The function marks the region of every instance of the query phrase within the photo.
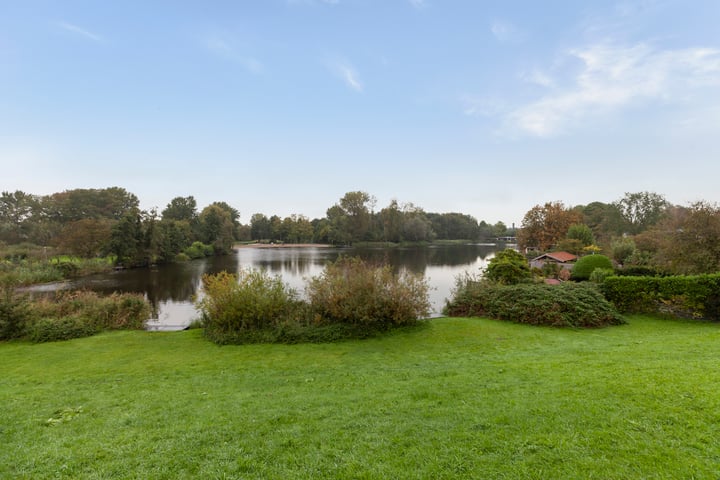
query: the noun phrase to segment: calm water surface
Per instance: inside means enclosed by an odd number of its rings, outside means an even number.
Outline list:
[[[144,294],[153,306],[153,313],[148,325],[150,329],[167,330],[182,329],[199,315],[193,305],[193,297],[198,293],[202,274],[224,271],[236,272],[241,268],[251,267],[268,270],[272,274],[280,275],[285,282],[302,294],[307,279],[320,274],[325,264],[341,255],[359,256],[369,261],[387,263],[398,269],[404,269],[424,275],[431,287],[430,298],[434,314],[439,314],[454,285],[455,276],[466,271],[476,273],[481,269],[500,247],[493,245],[470,244],[464,245],[399,248],[371,248],[367,249],[311,247],[283,248],[240,248],[232,255],[142,269],[125,270],[86,277],[69,282],[45,285],[34,289],[48,291],[69,288],[86,288],[103,293],[122,292],[136,292]]]

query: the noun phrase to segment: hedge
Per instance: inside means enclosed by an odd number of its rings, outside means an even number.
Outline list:
[[[667,311],[671,313],[715,320],[720,320],[720,274],[703,274],[705,275],[654,277],[645,276],[641,277],[611,276],[606,278],[602,285],[603,292],[607,299],[615,305],[621,312],[651,313]]]

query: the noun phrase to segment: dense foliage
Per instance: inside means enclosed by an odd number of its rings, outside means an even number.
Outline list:
[[[298,310],[303,307],[297,296],[296,292],[285,285],[279,276],[272,276],[263,270],[243,269],[236,275],[225,272],[203,276],[203,296],[196,304],[202,315],[202,322],[207,337],[218,344],[235,343],[244,343],[248,337],[254,338],[255,332],[278,332],[284,325],[303,320],[302,315],[298,315]]]
[[[572,270],[572,278],[575,280],[588,280],[595,269],[601,268],[604,269],[613,269],[612,261],[607,256],[596,254],[593,255],[587,255],[577,260]]]
[[[534,325],[545,325],[559,327],[598,327],[623,324],[624,320],[594,284],[582,284],[564,283],[560,285],[530,284],[504,285],[479,279],[470,276],[466,276],[458,279],[452,298],[447,301],[444,313],[450,316],[480,316]]]
[[[708,275],[658,277],[614,276],[606,278],[602,284],[602,288],[605,295],[618,309],[624,312],[642,312],[651,313],[664,311],[677,315],[687,315],[715,320],[720,320],[720,274],[706,274]]]
[[[430,307],[428,299],[428,284],[422,277],[404,270],[395,274],[390,266],[373,266],[358,258],[342,257],[335,262],[327,265],[322,274],[312,279],[307,288],[308,297],[313,311],[323,322],[370,326],[374,328],[385,329],[390,327],[411,324],[428,315]]]
[[[64,340],[92,335],[104,330],[135,329],[142,329],[150,315],[150,306],[140,294],[115,294],[103,296],[87,291],[73,291],[59,292],[52,298],[31,299],[30,296],[17,294],[11,286],[6,284],[2,289],[0,300],[0,339],[24,338],[37,342]]]
[[[524,256],[515,250],[511,249],[506,249],[496,253],[494,257],[489,261],[485,271],[485,277],[489,280],[503,284],[515,284],[532,280],[532,273],[527,260]]]
[[[426,317],[430,308],[427,283],[421,277],[405,272],[397,274],[388,267],[376,267],[354,258],[342,258],[334,263],[328,264],[322,274],[310,280],[307,289],[308,301],[300,300],[296,292],[283,283],[279,276],[270,276],[267,272],[249,269],[241,271],[238,276],[225,273],[203,276],[204,296],[197,302],[206,336],[217,344],[269,342],[293,343],[305,341],[332,341],[341,339],[366,337],[391,328],[413,324],[420,318]]]

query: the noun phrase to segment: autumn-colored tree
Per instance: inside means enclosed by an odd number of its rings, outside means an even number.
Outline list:
[[[548,250],[566,236],[571,225],[581,223],[583,217],[577,210],[566,208],[562,202],[547,202],[543,206],[537,205],[527,212],[523,219],[521,228],[518,233],[518,243],[521,248],[536,248],[542,251]]]

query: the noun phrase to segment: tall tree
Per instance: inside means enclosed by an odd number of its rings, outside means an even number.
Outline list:
[[[625,222],[625,233],[636,234],[648,229],[659,222],[667,211],[670,205],[663,195],[651,192],[638,192],[636,193],[626,193],[623,198],[614,203]]]
[[[39,201],[37,197],[19,190],[13,192],[3,191],[0,195],[0,240],[10,243],[16,243],[24,241],[32,241],[32,228],[33,220],[37,221],[37,218],[33,219],[37,211]]]
[[[542,251],[548,250],[565,237],[571,225],[581,221],[581,214],[575,210],[566,208],[563,203],[559,202],[547,202],[542,206],[536,205],[525,214],[520,231],[518,233],[518,243],[521,248],[536,248]]]
[[[169,220],[186,221],[192,224],[197,218],[198,214],[196,201],[192,195],[187,197],[176,197],[171,200],[161,214],[163,220]]]
[[[203,209],[199,216],[200,229],[202,236],[202,241],[213,246],[216,254],[224,254],[230,252],[235,240],[234,234],[235,226],[232,220],[230,212],[216,204],[212,204]]]

